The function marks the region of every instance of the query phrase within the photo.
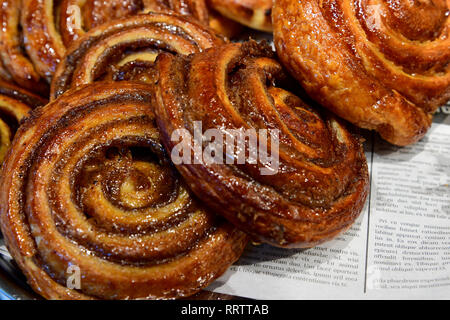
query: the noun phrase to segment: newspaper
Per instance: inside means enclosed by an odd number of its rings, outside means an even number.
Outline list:
[[[242,258],[208,289],[217,292],[257,299],[444,299],[450,298],[450,103],[436,112],[432,127],[421,141],[411,146],[400,148],[383,141],[373,132],[367,137],[365,146],[369,169],[371,189],[364,209],[359,218],[348,231],[330,242],[308,250],[282,249],[264,245],[249,246]]]

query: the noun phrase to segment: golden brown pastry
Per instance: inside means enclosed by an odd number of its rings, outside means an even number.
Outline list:
[[[192,17],[204,25],[210,27],[218,33],[227,37],[232,38],[238,35],[242,29],[239,24],[223,16],[208,6],[205,0],[143,0],[145,11],[165,11],[169,10],[184,15]]]
[[[0,215],[1,229],[11,254],[26,276],[30,285],[43,297],[51,299],[130,299],[179,298],[194,294],[224,272],[241,254],[247,241],[247,236],[221,218],[207,211],[191,196],[169,161],[160,142],[159,132],[156,127],[152,99],[152,87],[140,83],[124,82],[119,86],[115,83],[95,83],[67,93],[43,108],[37,108],[19,129],[8,157],[3,166],[0,181]],[[79,282],[69,276],[75,275],[78,269]]]
[[[243,30],[243,26],[239,23],[232,20],[224,16],[215,10],[208,7],[209,17],[209,27],[213,29],[217,33],[229,39],[235,38],[239,36]]]
[[[0,73],[3,78],[9,81],[14,81],[22,87],[37,93],[44,95],[48,94],[48,84],[28,56],[23,48],[23,40],[21,30],[21,16],[20,12],[24,10],[20,0],[3,0],[0,8],[0,25],[2,27],[0,34]],[[45,47],[49,50],[53,49],[48,46]]]
[[[65,54],[67,48],[88,31],[105,23],[117,19],[155,10],[169,12],[175,12],[193,19],[204,25],[209,25],[217,31],[229,37],[237,34],[240,30],[238,24],[211,11],[206,5],[204,0],[111,0],[107,1],[99,0],[5,0],[0,7],[0,24],[2,28],[0,35],[0,77],[14,81],[21,86],[42,95],[48,95],[48,86],[58,64]]]
[[[279,57],[288,70],[299,80],[310,96],[338,115],[361,127],[378,131],[383,138],[396,145],[408,145],[422,138],[431,124],[432,113],[450,98],[450,25],[448,0],[419,1],[399,0],[392,1],[308,0],[301,1],[287,0],[276,0],[274,6],[273,18],[274,26],[274,39]]]
[[[206,26],[210,26],[219,33],[227,36],[234,35],[233,31],[238,32],[234,22],[227,19],[217,19],[215,14],[206,6],[205,0],[112,0],[108,1],[96,0],[63,0],[61,4],[60,15],[60,27],[65,44],[69,46],[70,42],[77,39],[85,33],[85,30],[89,30],[102,24],[118,18],[123,18],[141,13],[152,11],[174,12],[182,15],[191,17]]]
[[[27,105],[32,109],[37,107],[42,106],[48,103],[48,100],[38,95],[28,91],[0,78],[0,95],[4,95],[19,101]]]
[[[271,18],[272,10],[273,0],[207,0],[209,5],[210,6],[228,18],[254,29],[268,32],[272,32],[272,16]]]
[[[9,149],[14,135],[22,120],[28,115],[32,108],[44,105],[48,102],[47,100],[22,88],[16,86],[0,78],[0,166],[3,161],[7,152]]]
[[[368,171],[361,141],[346,130],[342,123],[330,116],[320,114],[308,106],[298,97],[285,89],[294,83],[287,77],[268,46],[251,41],[244,44],[229,44],[186,57],[162,53],[158,58],[157,64],[160,77],[157,90],[157,116],[163,142],[172,157],[182,150],[184,161],[176,161],[177,168],[193,191],[210,207],[259,241],[282,247],[311,247],[330,239],[350,227],[362,210],[368,192]],[[257,136],[258,146],[265,146],[269,154],[275,154],[278,166],[270,165],[271,172],[264,172],[269,166],[260,153],[254,163],[248,159],[238,164],[239,152],[251,153],[249,138],[245,148],[223,137],[224,150],[218,149],[217,154],[224,152],[224,164],[199,158],[188,138],[178,139],[173,133],[180,135],[185,130],[195,138],[195,121],[200,121],[202,134],[212,129],[220,129],[226,136],[231,135],[231,130],[266,130],[267,137],[278,130],[278,139],[264,139],[263,135]],[[189,158],[184,158],[186,152]]]
[[[80,37],[85,34],[85,32],[102,24],[116,19],[123,18],[141,13],[145,8],[142,0],[111,0],[107,1],[97,0],[62,0],[59,8],[55,8],[59,13],[59,27],[63,42],[67,47]]]
[[[161,13],[148,13],[106,23],[92,30],[79,39],[68,51],[58,68],[54,76],[51,87],[51,100],[57,97],[70,88],[105,79],[116,80],[137,80],[147,82],[156,82],[156,76],[153,71],[153,63],[159,53],[165,51],[183,54],[190,54],[223,43],[222,39],[216,36],[212,30],[197,23],[175,14]]]
[[[45,99],[28,92],[25,90],[10,84],[0,78],[0,167],[10,146],[15,133],[22,119],[28,115],[32,107],[34,107],[45,104]]]

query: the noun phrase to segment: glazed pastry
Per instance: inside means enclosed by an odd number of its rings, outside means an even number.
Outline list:
[[[159,53],[163,51],[184,54],[190,54],[223,43],[222,39],[218,37],[208,28],[178,15],[165,13],[148,13],[114,21],[93,29],[82,37],[71,47],[58,67],[51,85],[51,99],[56,98],[70,88],[100,80],[137,80],[145,82],[156,82],[156,76],[153,70],[153,63]]]
[[[239,36],[243,30],[243,26],[239,23],[232,20],[224,16],[208,6],[209,10],[209,27],[213,29],[217,33],[229,39],[235,38]]]
[[[310,96],[338,115],[360,127],[375,130],[386,140],[397,145],[408,145],[422,138],[430,126],[433,112],[450,98],[450,35],[449,2],[445,0],[425,1],[392,1],[306,0],[302,1],[276,0],[274,6],[274,39],[279,57],[288,70],[299,80]]]
[[[48,84],[39,72],[22,47],[22,35],[20,31],[21,27],[20,18],[20,13],[23,8],[20,1],[16,0],[3,0],[0,9],[0,24],[2,27],[0,34],[0,74],[5,80],[14,81],[20,86],[37,93],[44,95],[48,94],[49,89]]]
[[[319,114],[287,89],[297,90],[276,60],[269,46],[251,41],[244,44],[229,44],[186,57],[162,54],[158,57],[157,64],[160,77],[157,90],[157,117],[162,136],[162,140],[178,169],[190,187],[205,203],[255,239],[282,247],[311,247],[330,239],[350,227],[362,210],[368,192],[368,171],[361,141],[346,130],[342,123],[331,116]],[[209,129],[219,129],[226,137],[216,139],[222,140],[225,146],[216,150],[216,154],[224,154],[221,161],[211,161],[198,154],[197,149],[191,142],[198,132],[206,134]],[[263,152],[258,151],[258,156],[253,160],[239,161],[239,155],[253,153],[249,137],[245,142],[245,148],[235,140],[226,140],[232,131],[253,130],[258,133],[257,140],[259,148],[264,147],[274,161],[266,161]],[[203,138],[203,151],[210,147]],[[183,155],[181,159],[177,158],[181,149]],[[277,131],[279,137],[272,139]]]
[[[3,161],[10,146],[16,131],[19,126],[21,121],[28,115],[32,108],[44,105],[49,101],[24,89],[11,84],[0,78],[0,166]]]
[[[152,99],[152,87],[141,83],[123,82],[119,86],[115,83],[95,83],[65,94],[45,107],[36,109],[19,129],[8,157],[4,164],[0,182],[0,213],[1,229],[11,254],[36,292],[48,299],[135,299],[178,298],[195,294],[224,272],[241,255],[248,237],[220,217],[208,212],[191,196],[167,158],[156,127]]]
[[[26,116],[31,109],[25,104],[19,101],[13,99],[7,96],[0,94],[0,166],[3,161],[10,146],[12,140],[21,120]]]
[[[0,78],[0,94],[12,98],[21,102],[25,104],[31,108],[35,108],[39,106],[42,106],[48,103],[48,100],[40,96],[28,91]]]
[[[18,127],[23,118],[26,117],[33,107],[45,104],[45,100],[40,97],[28,92],[23,89],[14,86],[0,79],[0,165],[1,165],[11,144],[11,142]]]
[[[254,29],[268,32],[272,32],[272,16],[271,18],[272,10],[273,0],[208,0],[208,4],[226,17]]]
[[[68,46],[75,40],[84,34],[85,30],[89,30],[102,24],[118,18],[123,18],[141,13],[155,11],[172,12],[191,17],[206,26],[210,26],[218,32],[227,36],[234,35],[233,31],[237,32],[238,30],[233,22],[227,19],[220,19],[220,23],[216,22],[218,20],[206,5],[205,0],[114,0],[110,1],[90,0],[63,0],[61,5],[60,14],[60,30],[62,30],[62,36],[64,43]],[[225,34],[220,32],[225,30]]]
[[[210,11],[203,0],[112,0],[108,1],[92,0],[5,0],[0,7],[0,24],[3,28],[0,34],[0,76],[8,80],[12,80],[23,87],[43,95],[48,95],[48,86],[58,64],[64,56],[67,48],[88,31],[109,21],[136,15],[153,10],[159,10],[169,12],[175,12],[192,18],[205,25],[210,25],[218,32],[222,32],[226,36],[230,37],[241,31],[236,23]]]
[[[128,0],[97,1],[93,0],[64,0],[60,1],[48,0],[21,0],[17,1],[7,0],[7,5],[0,10],[7,19],[16,22],[11,24],[10,31],[14,36],[6,36],[14,40],[14,44],[5,43],[6,48],[15,48],[21,58],[25,53],[20,52],[20,43],[22,38],[28,56],[37,75],[33,74],[34,78],[39,77],[49,82],[59,62],[65,53],[66,49],[73,41],[87,30],[110,20],[120,17],[135,14],[143,10],[142,1]],[[5,52],[3,61],[16,57],[15,52]],[[18,34],[21,27],[22,34]],[[20,67],[19,61],[15,63]]]
[[[221,15],[214,10],[208,7],[205,0],[143,0],[144,6],[146,11],[165,11],[169,10],[184,15],[190,16],[192,17],[204,25],[210,27],[218,33],[227,37],[232,38],[239,34],[242,29],[239,24]]]

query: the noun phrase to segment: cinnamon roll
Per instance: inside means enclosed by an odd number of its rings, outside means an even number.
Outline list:
[[[272,32],[272,10],[273,0],[208,0],[208,4],[213,8],[228,18],[238,22],[248,27],[259,30],[268,32]]]
[[[141,83],[123,82],[118,87],[116,83],[95,83],[67,93],[45,107],[36,109],[19,129],[8,157],[3,165],[0,181],[0,223],[9,251],[26,276],[31,286],[43,297],[53,299],[134,299],[177,298],[191,295],[206,286],[240,256],[247,241],[246,236],[221,218],[204,209],[191,195],[171,165],[161,144],[153,110],[152,87]]]
[[[174,53],[189,54],[223,43],[223,39],[218,37],[208,28],[204,27],[197,23],[174,14],[162,13],[150,13],[143,15],[139,15],[129,18],[116,20],[91,30],[76,42],[68,51],[55,73],[51,86],[51,99],[54,99],[70,88],[100,80],[137,80],[145,82],[156,82],[156,77],[153,67],[153,63],[157,55],[161,52],[166,51]]]
[[[322,1],[314,0],[295,1],[291,0],[276,0],[274,6],[274,39],[279,57],[288,70],[300,81],[310,96],[338,115],[360,127],[375,130],[386,140],[397,145],[407,145],[418,141],[430,127],[432,115],[436,108],[450,99],[450,35],[449,2],[445,0],[423,1],[326,0]]]
[[[329,115],[320,113],[310,107],[297,96],[286,89],[297,90],[276,60],[269,46],[252,41],[242,44],[228,44],[186,57],[162,54],[158,57],[157,64],[160,77],[157,89],[157,120],[162,136],[162,140],[179,171],[192,190],[210,207],[259,241],[282,247],[311,247],[332,238],[349,227],[359,215],[366,199],[368,188],[368,168],[360,139],[349,132],[341,122]],[[262,150],[274,156],[267,161]],[[243,134],[245,140],[238,140],[239,133]],[[250,156],[257,147],[257,157]],[[200,144],[192,143],[199,137]],[[210,158],[204,157],[212,150]],[[219,142],[211,145],[212,140]]]

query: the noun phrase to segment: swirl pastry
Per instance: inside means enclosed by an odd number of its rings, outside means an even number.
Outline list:
[[[123,82],[120,87],[113,83],[95,83],[67,93],[44,108],[38,108],[19,129],[8,157],[4,164],[0,182],[0,214],[1,228],[10,252],[26,276],[31,286],[46,299],[98,299],[177,298],[191,295],[206,286],[240,256],[247,241],[247,236],[221,218],[206,211],[192,198],[166,156],[156,127],[152,101],[152,87],[141,83]],[[69,275],[75,275],[78,269],[79,283]]]
[[[350,226],[362,210],[368,190],[368,169],[360,140],[347,131],[339,121],[330,116],[322,115],[312,109],[295,95],[286,90],[292,82],[285,74],[279,63],[273,59],[273,53],[268,46],[251,41],[244,44],[229,44],[186,57],[161,54],[157,61],[160,77],[157,90],[157,117],[164,144],[173,157],[182,149],[183,161],[174,161],[179,171],[192,190],[208,205],[241,229],[252,235],[257,240],[283,247],[310,247],[330,239]],[[204,135],[211,129],[216,129],[228,136],[233,132],[253,129],[258,132],[278,132],[278,139],[264,139],[263,135],[256,136],[259,147],[263,146],[272,154],[279,167],[271,166],[272,174],[263,173],[268,164],[260,152],[254,161],[238,162],[239,153],[251,154],[250,138],[243,144],[219,136],[217,141],[223,140],[222,149],[215,149],[216,154],[226,153],[222,159],[227,159],[226,164],[199,157],[189,138],[196,135],[195,121],[200,123]],[[186,137],[180,140],[173,138],[174,133]],[[184,129],[190,134],[181,135]],[[210,146],[202,145],[205,151]]]
[[[378,131],[385,140],[397,145],[406,145],[416,142],[425,134],[431,123],[432,113],[450,98],[450,35],[449,2],[445,0],[421,1],[397,0],[393,1],[307,0],[301,1],[277,0],[274,5],[274,37],[278,55],[285,66],[298,79],[309,94],[330,110],[358,126]]]
[[[143,15],[138,15],[130,18],[117,20],[102,25],[92,30],[79,39],[75,45],[71,47],[58,67],[51,85],[51,98],[54,99],[70,88],[76,86],[106,79],[119,80],[137,80],[147,82],[154,82],[156,78],[153,69],[153,63],[159,53],[163,51],[184,54],[190,54],[223,43],[222,39],[217,37],[211,30],[196,23],[177,15],[165,13],[151,13]]]
[[[254,29],[268,32],[272,32],[272,18],[271,16],[272,12],[273,0],[208,0],[208,4],[226,17]]]

